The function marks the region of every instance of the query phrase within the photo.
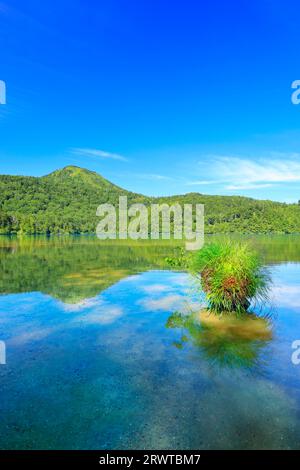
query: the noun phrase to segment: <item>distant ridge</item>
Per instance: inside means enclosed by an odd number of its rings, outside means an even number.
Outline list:
[[[23,233],[30,234],[49,233],[84,233],[95,232],[95,228],[98,221],[95,214],[99,204],[106,203],[118,204],[119,196],[125,194],[128,198],[128,203],[141,202],[147,204],[151,202],[164,203],[200,203],[205,205],[205,227],[206,233],[300,233],[300,206],[296,204],[289,204],[270,201],[263,201],[241,196],[213,196],[196,193],[155,198],[142,195],[124,189],[112,183],[96,172],[76,166],[68,166],[41,177],[0,175],[0,233],[4,234]]]

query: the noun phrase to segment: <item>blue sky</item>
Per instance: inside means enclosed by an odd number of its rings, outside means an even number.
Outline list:
[[[300,32],[299,23],[300,2],[285,0],[251,0],[206,2],[197,0],[113,0],[107,1],[49,0],[0,0],[0,79],[5,81],[7,89],[7,105],[0,105],[0,173],[42,175],[70,164],[92,169],[125,188],[152,195],[178,194],[195,191],[207,194],[237,194],[290,202],[300,200],[300,107],[291,103],[291,83],[300,78],[299,55]]]

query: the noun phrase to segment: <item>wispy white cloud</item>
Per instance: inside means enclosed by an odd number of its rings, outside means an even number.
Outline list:
[[[300,285],[281,285],[279,286],[273,286],[271,291],[271,295],[276,305],[285,307],[294,308],[299,310],[300,306]]]
[[[100,309],[76,318],[74,321],[77,322],[91,324],[108,324],[112,323],[122,316],[124,312],[122,308],[117,306],[111,305],[106,305],[104,309]]]
[[[151,285],[143,286],[142,285],[142,290],[150,294],[157,293],[166,292],[170,292],[168,291],[172,290],[172,286],[170,286],[163,284],[149,284]]]
[[[114,175],[123,178],[128,178],[128,176],[131,180],[133,178],[137,180],[146,180],[159,182],[160,181],[174,181],[174,178],[170,176],[154,173],[136,173],[125,171],[127,172],[121,171],[123,172]]]
[[[226,186],[226,189],[231,190],[245,190],[252,189],[265,188],[270,187],[275,185],[271,183],[258,183],[256,184],[242,184],[230,185]]]
[[[140,173],[133,175],[137,177],[137,178],[150,180],[155,181],[169,180],[173,179],[171,177],[159,174],[147,173]]]
[[[266,183],[270,184],[288,182],[295,182],[300,181],[300,155],[290,157],[284,154],[281,159],[257,159],[259,160],[246,159],[238,157],[221,157],[217,159],[216,164],[217,165],[216,170],[221,172],[224,181],[228,181],[234,184],[266,184]]]
[[[188,296],[183,294],[183,295],[174,294],[164,295],[158,298],[148,297],[143,298],[138,301],[137,304],[142,306],[144,310],[151,312],[164,311],[173,311],[177,310],[183,313],[189,313],[193,311],[196,311],[204,307],[205,303],[201,301],[195,301]]]
[[[109,159],[123,161],[127,161],[129,160],[125,157],[119,154],[105,151],[104,150],[88,148],[73,148],[69,151],[73,154],[76,155],[83,157],[100,158],[105,159]]]
[[[96,297],[95,298],[85,299],[77,303],[70,304],[66,303],[62,303],[62,309],[66,312],[75,313],[85,309],[93,307],[97,307],[101,301]]]
[[[186,185],[220,185],[226,190],[248,190],[264,188],[282,184],[300,182],[300,154],[271,154],[269,158],[248,158],[236,156],[227,156],[211,155],[199,162],[198,170],[210,177],[206,179],[202,180],[187,181]]]
[[[14,336],[13,338],[8,341],[12,345],[22,345],[33,342],[34,341],[38,341],[43,339],[49,336],[59,330],[59,327],[43,328],[44,327],[38,328],[34,328],[30,331],[26,331],[22,332],[18,335]]]
[[[61,304],[62,308],[65,312],[74,314],[73,322],[82,324],[84,323],[103,324],[110,323],[114,322],[117,318],[123,315],[123,310],[120,306],[112,304],[103,300],[101,297],[97,296],[93,298],[86,299],[75,304]],[[85,312],[82,315],[81,312]]]
[[[156,299],[149,297],[142,299],[140,299],[137,303],[142,306],[145,310],[150,311],[158,311],[162,310],[166,311],[171,310],[182,307],[184,301],[184,297],[180,295],[175,294],[173,295],[167,295],[160,298]]]
[[[216,184],[220,182],[221,181],[209,180],[197,180],[195,181],[188,181],[186,184],[191,186],[206,185]]]

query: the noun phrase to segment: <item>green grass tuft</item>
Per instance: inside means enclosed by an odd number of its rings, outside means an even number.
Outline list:
[[[205,246],[198,252],[194,256],[191,261],[191,268],[192,272],[200,276],[201,284],[202,288],[206,295],[209,306],[209,309],[217,313],[232,312],[239,314],[246,313],[252,300],[266,301],[268,298],[268,293],[270,282],[270,277],[267,270],[263,265],[257,254],[252,250],[248,244],[244,243],[230,241],[219,243],[211,243]]]

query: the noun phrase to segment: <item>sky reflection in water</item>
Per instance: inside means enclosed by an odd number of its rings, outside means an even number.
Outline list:
[[[0,366],[1,406],[0,448],[68,448],[72,449],[155,448],[183,449],[242,448],[300,448],[300,368],[291,363],[291,343],[300,337],[300,263],[286,263],[272,266],[273,280],[272,296],[275,308],[271,334],[264,337],[248,336],[233,337],[231,327],[225,331],[203,326],[191,313],[199,311],[200,303],[188,274],[168,271],[132,272],[96,295],[89,297],[66,295],[61,297],[38,291],[3,294],[0,298],[0,338],[7,343],[7,366]],[[185,315],[177,318],[175,312]]]

